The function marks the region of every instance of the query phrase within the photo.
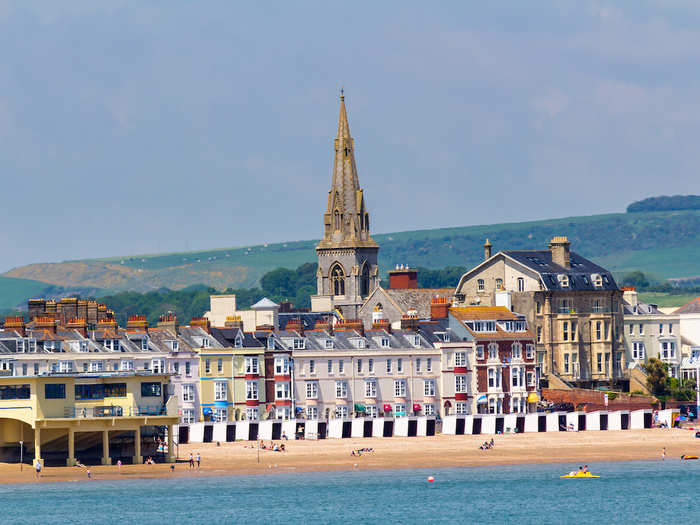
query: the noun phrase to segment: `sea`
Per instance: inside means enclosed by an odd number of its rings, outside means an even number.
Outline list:
[[[401,470],[361,470],[314,473],[276,473],[268,475],[232,476],[206,476],[154,479],[136,479],[0,485],[0,522],[4,524],[67,523],[141,524],[238,523],[304,523],[323,524],[346,523],[420,523],[531,524],[672,523],[682,519],[694,521],[700,508],[700,461],[682,461],[670,458],[665,461],[639,461],[589,464],[589,469],[601,479],[559,479],[560,475],[579,469],[579,465],[561,464]]]

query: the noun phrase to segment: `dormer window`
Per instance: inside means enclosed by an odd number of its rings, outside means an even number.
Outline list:
[[[141,339],[141,348],[143,351],[147,351],[149,348],[148,339],[147,337],[143,337],[145,338]]]
[[[389,338],[381,338],[381,339],[380,343],[381,347],[385,348],[390,346],[390,342]]]
[[[18,353],[24,353],[25,351],[25,340],[21,339],[18,339],[16,342],[16,348]]]
[[[267,339],[267,349],[274,349],[275,347],[274,337],[273,336],[269,336]]]
[[[334,347],[334,341],[331,339],[326,339],[325,342],[325,348],[328,349],[333,349]]]
[[[567,275],[563,274],[559,274],[558,276],[557,274],[557,278],[561,287],[569,287],[569,278]]]
[[[170,342],[171,349],[173,352],[177,352],[179,349],[179,342],[176,340],[174,340]]]
[[[602,287],[603,285],[603,279],[601,275],[599,274],[592,274],[591,278],[593,283],[596,288]]]
[[[202,347],[205,348],[210,348],[211,344],[211,343],[210,339],[205,337],[205,338],[202,339]]]
[[[301,338],[295,338],[293,341],[293,348],[296,349],[305,349],[305,339]]]
[[[242,348],[243,346],[243,341],[241,336],[240,335],[236,337],[234,341],[234,347],[237,348]]]
[[[420,336],[416,335],[414,335],[413,338],[413,346],[416,347],[420,347],[421,343]]]
[[[80,344],[80,352],[88,352],[88,341],[81,341]]]
[[[358,349],[362,349],[366,348],[366,341],[363,339],[357,339],[355,342],[356,346]]]

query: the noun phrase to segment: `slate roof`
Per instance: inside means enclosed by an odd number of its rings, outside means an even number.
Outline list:
[[[547,290],[616,290],[618,287],[611,273],[589,260],[574,252],[570,253],[571,268],[567,269],[553,262],[551,251],[547,250],[527,251],[505,250],[500,252],[536,272],[541,276],[543,284]],[[592,278],[592,274],[600,274],[603,280],[602,287],[595,287]],[[569,279],[569,286],[562,286],[557,275],[567,275]]]
[[[251,309],[277,308],[280,306],[266,297],[264,297],[253,305],[252,304]]]
[[[382,289],[396,304],[404,314],[409,310],[416,310],[419,318],[430,318],[431,313],[430,309],[433,298],[439,296],[441,297],[452,298],[454,292],[454,288],[415,288],[411,289]]]
[[[637,303],[637,305],[632,305],[627,303],[623,303],[624,315],[665,315],[653,304],[641,303]]]
[[[675,314],[693,314],[700,313],[700,297],[697,297],[685,305],[678,309],[673,312]]]
[[[310,330],[314,329],[316,322],[324,322],[327,318],[338,317],[334,312],[292,312],[288,313],[279,313],[278,318],[279,330],[285,330],[287,323],[291,320],[300,319],[305,330]]]

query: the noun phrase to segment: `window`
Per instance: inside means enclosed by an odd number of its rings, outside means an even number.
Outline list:
[[[479,359],[483,359],[484,357],[484,346],[482,345],[478,345],[476,348],[476,358]]]
[[[141,339],[141,349],[145,351],[147,351],[149,347],[148,337],[143,337],[145,338]]]
[[[92,372],[99,372],[103,371],[104,366],[102,361],[94,361],[89,363],[89,371]]]
[[[478,279],[477,284],[478,291],[483,292],[485,288],[485,284],[483,279]]]
[[[45,384],[45,399],[65,399],[66,393],[65,384]]]
[[[258,400],[258,381],[246,381],[246,400]]]
[[[291,399],[291,391],[290,382],[275,382],[275,395],[276,399],[282,400],[286,400]]]
[[[164,373],[165,369],[165,364],[164,360],[160,359],[152,359],[151,364],[152,372],[157,374]]]
[[[463,402],[457,402],[455,405],[455,411],[457,415],[465,415],[468,413],[467,410],[467,403]]]
[[[338,361],[338,368],[339,374],[344,374],[344,359],[343,361],[342,359]]]
[[[226,407],[215,407],[213,410],[213,415],[212,420],[215,422],[222,422],[227,421],[227,416],[228,416]]]
[[[390,342],[389,338],[381,338],[381,347],[385,348],[390,346]]]
[[[564,373],[568,374],[569,372],[570,374],[570,354],[566,353],[564,355]]]
[[[333,364],[332,360],[328,360],[327,365],[328,370],[328,374],[333,374]]]
[[[571,341],[575,341],[577,337],[577,323],[574,321],[572,321],[571,324]]]
[[[183,424],[190,424],[195,422],[195,420],[194,409],[190,408],[186,408],[182,409],[182,417],[181,419]]]
[[[386,373],[388,374],[392,373],[392,366],[391,359],[387,359],[386,362]]]
[[[191,372],[191,366],[190,362],[186,361],[185,364],[185,374],[186,376],[190,376]]]
[[[394,415],[398,417],[401,417],[406,415],[406,405],[403,403],[395,403],[394,406]]]
[[[227,401],[227,383],[224,381],[215,381],[214,384],[214,395],[215,401]]]
[[[534,345],[532,344],[526,344],[526,358],[529,359],[533,359],[534,357]]]
[[[345,293],[345,280],[344,273],[340,265],[336,264],[336,265],[332,267],[330,274],[331,285],[335,296],[346,294]],[[336,217],[337,220],[337,214]]]
[[[202,347],[205,348],[210,348],[211,344],[211,343],[210,339],[205,337],[205,338],[202,339]]]
[[[295,338],[293,341],[293,348],[296,349],[305,349],[305,339],[299,338]]]
[[[421,358],[416,358],[416,372],[419,373],[421,372]]]
[[[21,399],[30,399],[30,384],[24,384],[22,385],[10,385],[0,386],[0,400]]]
[[[602,338],[602,322],[600,321],[596,321],[596,338],[597,340],[601,340]]]
[[[519,388],[524,386],[524,370],[519,367],[512,367],[511,370],[511,380],[513,388]]]
[[[82,399],[102,399],[104,396],[104,385],[98,384],[76,384],[74,388],[75,392],[75,399],[79,400]]]
[[[429,380],[425,380],[424,383],[424,395],[427,396],[431,397],[435,396],[435,381],[431,379]]]
[[[208,374],[210,373],[211,369],[210,363],[210,359],[205,359],[205,373]]]
[[[633,342],[632,355],[633,359],[637,359],[641,360],[645,359],[645,347],[644,342]]]
[[[347,382],[345,381],[336,381],[336,398],[340,398],[343,399],[347,398]]]
[[[373,359],[369,359],[368,362],[368,372],[371,374],[375,373],[374,372],[374,363]]]
[[[318,397],[318,383],[314,381],[309,381],[307,382],[306,383],[306,399],[317,399]]]
[[[331,339],[326,339],[325,342],[325,348],[328,349],[333,349],[334,347],[334,341]]]
[[[344,419],[348,417],[348,407],[345,405],[337,405],[335,409],[335,414],[337,418],[339,418]]]
[[[26,376],[28,371],[28,365],[27,363],[23,363],[22,366],[22,375]]]
[[[537,342],[540,343],[542,342],[542,328],[541,326],[537,326]]]
[[[600,274],[592,274],[591,277],[593,283],[595,287],[602,287],[603,281],[602,283],[602,278]]]
[[[34,363],[34,375],[39,375],[39,365],[38,363]]]
[[[673,333],[673,326],[670,322],[668,325],[668,333],[671,334]]]
[[[69,373],[73,372],[73,362],[69,361],[61,361],[59,364],[59,371],[62,373]]]
[[[503,280],[500,278],[496,278],[495,283],[496,291],[503,290]]]
[[[663,335],[664,331],[663,328],[663,324],[661,323],[659,323],[659,335]]]
[[[501,380],[501,375],[499,370],[494,368],[488,368],[488,388],[500,388]]]
[[[629,331],[629,335],[633,335],[634,331],[634,326],[631,322],[628,326]]]
[[[492,360],[494,359],[498,359],[498,345],[494,343],[492,343],[488,345],[488,359]]]
[[[188,402],[193,402],[195,397],[195,385],[191,384],[182,384],[182,393],[183,401]]]
[[[161,386],[161,382],[141,382],[141,397],[160,397],[162,393]]]
[[[113,397],[126,397],[126,383],[108,383],[104,385],[104,398]]]
[[[83,365],[83,372],[87,373],[88,371],[89,364],[86,362],[84,362]]]
[[[431,372],[432,370],[432,358],[427,358],[426,361],[426,370],[427,372]]]
[[[564,321],[562,324],[563,341],[568,341],[569,339],[569,325],[568,321]]]
[[[171,365],[173,366],[173,370],[176,375],[179,375],[180,371],[180,364],[179,362],[175,362]]]
[[[541,304],[540,302],[536,302],[536,313],[539,314],[541,313]]]
[[[400,358],[398,358],[397,361],[397,373],[402,373],[403,371],[403,360]]]
[[[466,353],[464,352],[456,352],[454,355],[454,366],[457,367],[466,367]]]
[[[365,415],[366,417],[375,418],[378,416],[378,409],[376,405],[366,405],[365,408]]]
[[[237,348],[242,348],[243,346],[243,340],[241,336],[239,335],[235,337],[234,343],[234,347]]]
[[[80,352],[88,352],[88,342],[86,341],[81,341],[80,344]]]
[[[420,341],[420,336],[416,335],[414,335],[413,338],[413,346],[416,347],[420,347],[421,339]]]
[[[178,352],[179,350],[179,342],[175,340],[174,340],[170,342],[171,350],[174,352]]]
[[[245,373],[248,375],[259,375],[259,360],[257,356],[246,356],[244,359],[245,369]]]
[[[120,370],[123,371],[133,371],[134,369],[134,361],[132,360],[122,360],[120,363]]]
[[[318,418],[318,407],[316,406],[307,406],[305,410],[306,414],[306,418],[312,420],[317,420]]]
[[[395,397],[405,397],[406,395],[406,382],[403,380],[395,380],[394,383],[394,393]]]
[[[309,373],[311,374],[315,374],[315,360],[309,360]]]
[[[517,342],[512,345],[512,358],[515,359],[521,359],[522,357],[522,344]]]
[[[639,325],[639,335],[644,335],[644,326],[641,322]]]
[[[435,415],[435,405],[431,403],[428,403],[423,405],[423,411],[424,415],[428,416],[432,416]]]
[[[357,359],[357,373],[362,373],[362,359]]]
[[[466,393],[467,391],[467,385],[466,376],[462,375],[456,375],[455,378],[455,392],[458,393]],[[494,369],[489,369],[492,370]]]
[[[527,372],[527,382],[528,386],[535,386],[535,377],[536,377],[534,372],[530,371],[531,372]]]
[[[368,398],[376,398],[377,394],[377,385],[376,381],[372,380],[369,380],[365,382],[365,397]]]
[[[223,371],[223,359],[221,358],[220,357],[217,361],[217,373],[221,374]]]
[[[662,359],[666,359],[675,358],[675,344],[676,343],[672,342],[665,341],[661,343],[662,352],[661,355]]]
[[[597,353],[597,366],[596,368],[598,373],[602,373],[602,353]]]
[[[279,356],[275,358],[275,375],[289,375],[289,359],[285,356]]]
[[[517,286],[518,292],[522,292],[525,291],[525,283],[524,278],[520,277],[517,280]]]
[[[258,420],[259,418],[259,408],[257,407],[246,407],[246,419],[249,420]]]

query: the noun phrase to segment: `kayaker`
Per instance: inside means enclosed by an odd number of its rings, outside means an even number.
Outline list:
[[[588,473],[589,472],[588,470],[588,466],[586,465],[584,465],[583,471],[584,473]]]

